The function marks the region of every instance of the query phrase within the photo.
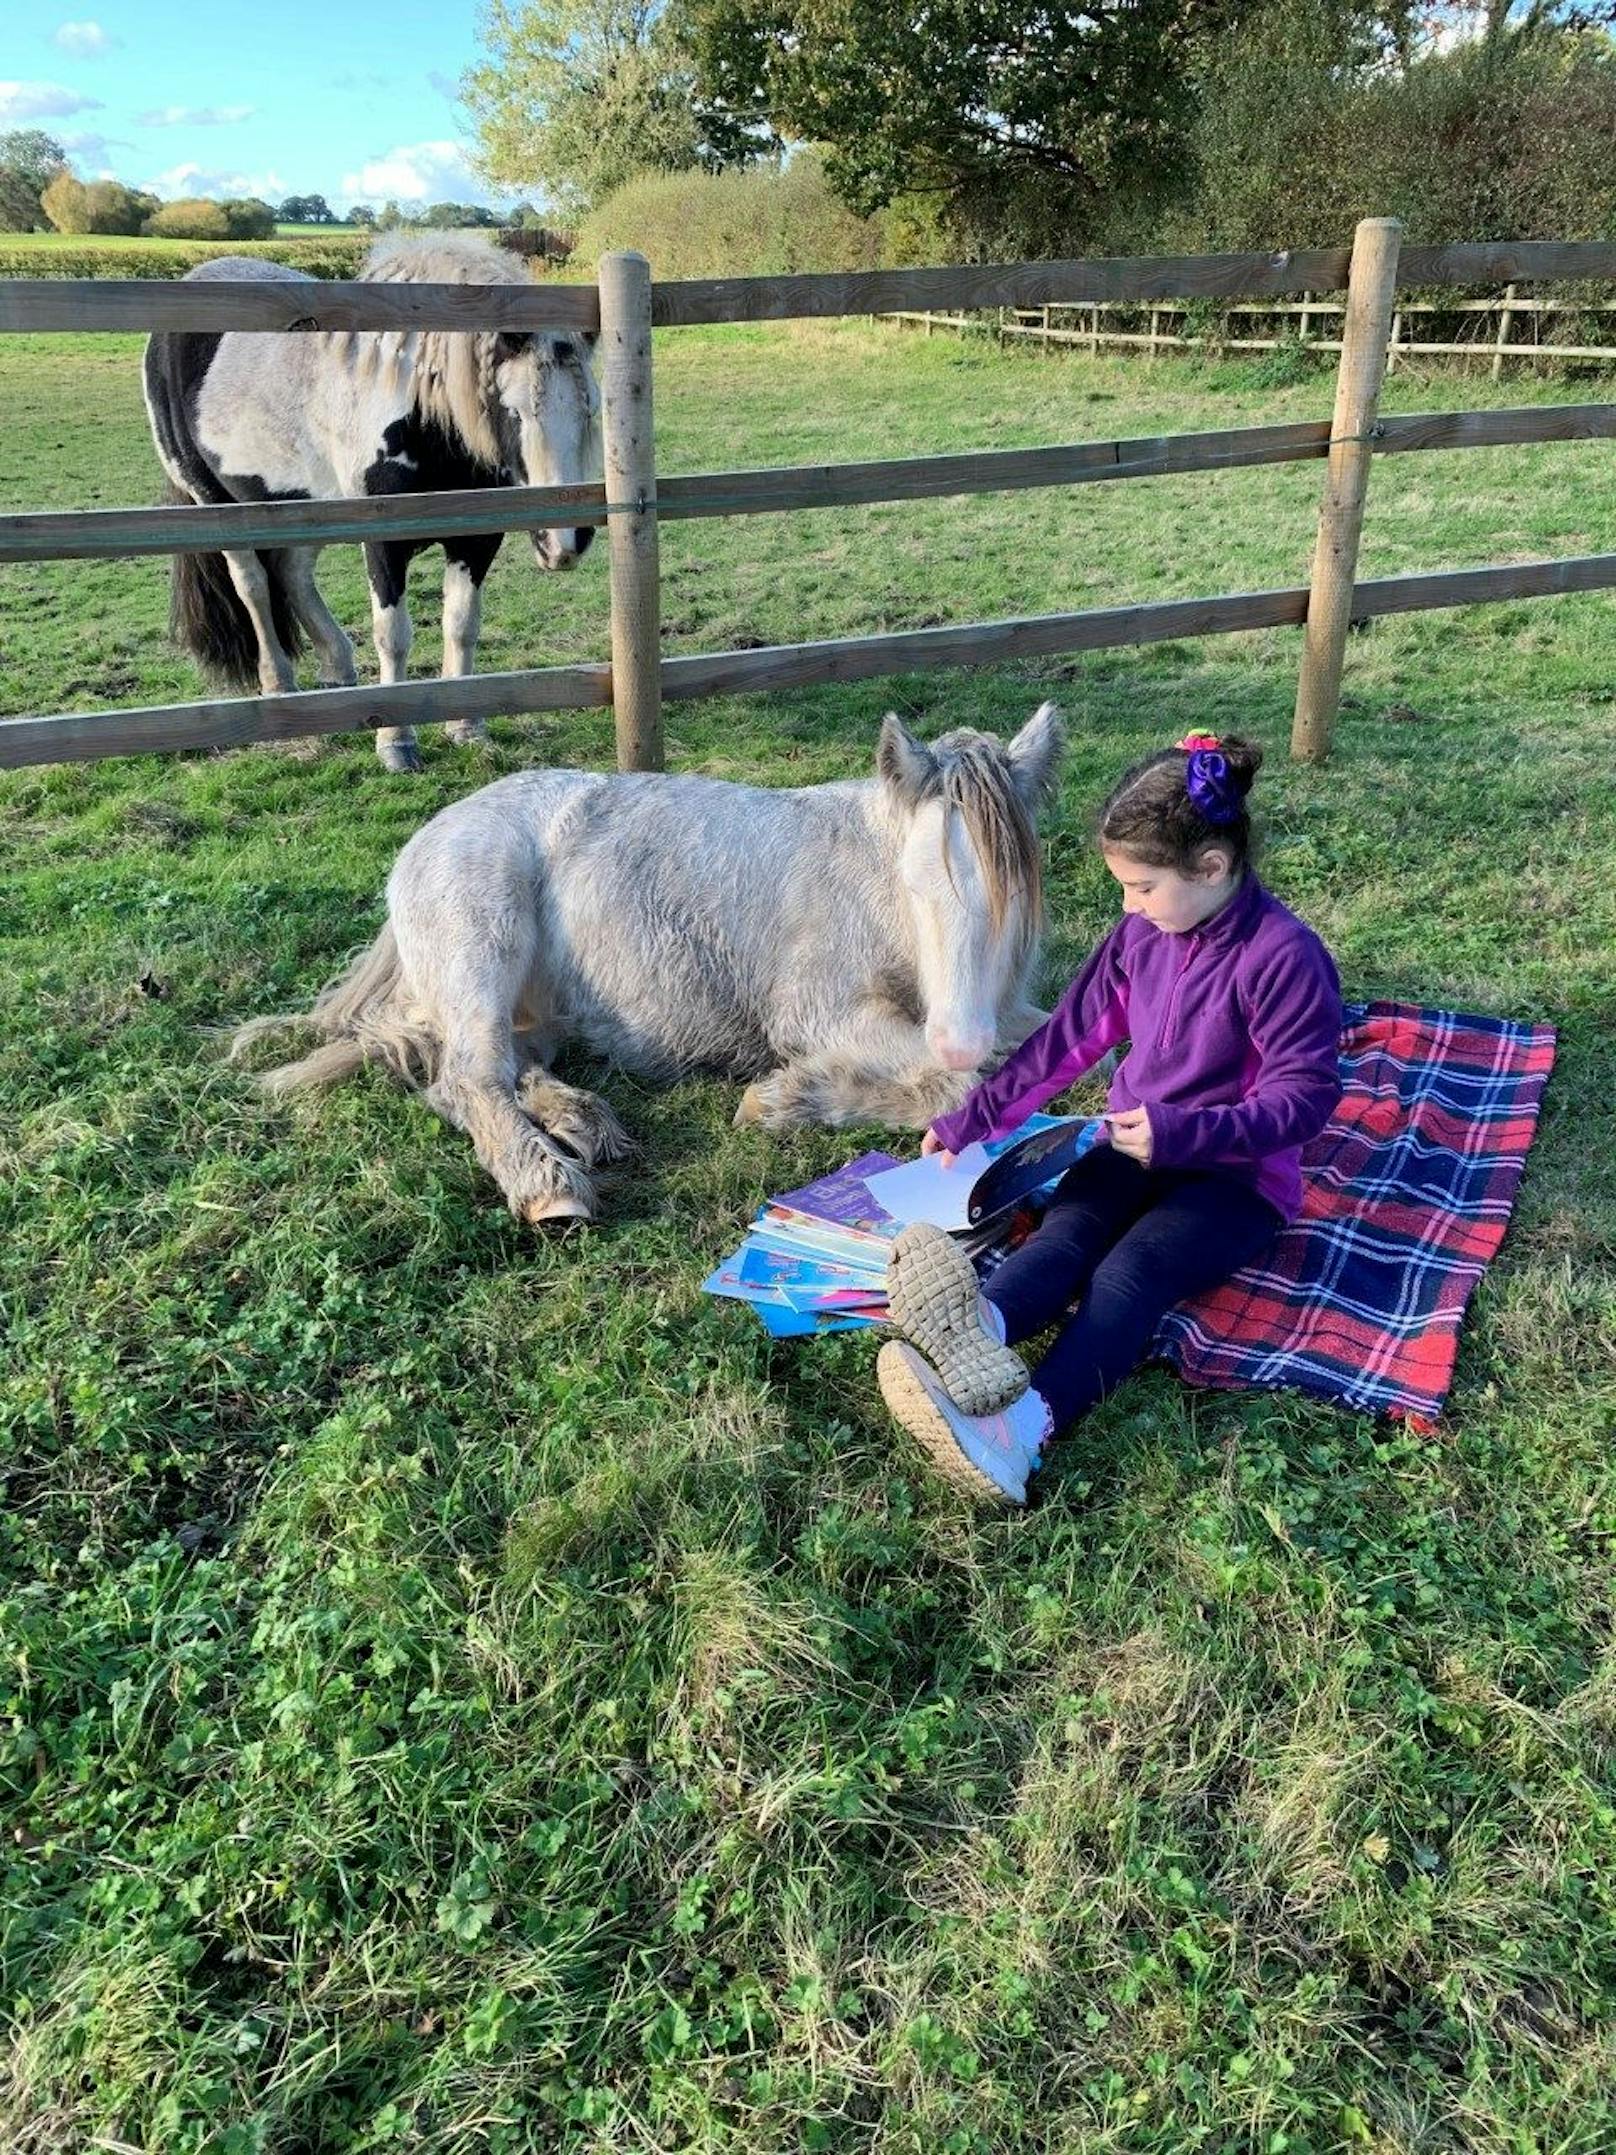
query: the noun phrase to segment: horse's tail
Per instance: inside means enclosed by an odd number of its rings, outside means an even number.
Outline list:
[[[223,553],[176,553],[172,559],[170,627],[174,637],[212,679],[235,688],[256,690],[259,684],[259,644],[254,624],[234,585]],[[272,622],[277,639],[289,657],[296,657],[304,645],[302,629],[287,586],[284,554],[265,549],[258,554],[269,583]],[[170,502],[193,505],[193,496],[170,482],[165,495]]]
[[[230,1058],[235,1061],[258,1040],[297,1025],[306,1025],[326,1036],[326,1042],[301,1059],[272,1068],[258,1076],[259,1085],[273,1096],[334,1083],[353,1075],[368,1061],[379,1062],[412,1090],[433,1083],[441,1054],[441,1040],[432,1028],[408,1010],[403,994],[402,966],[391,924],[321,992],[309,1012],[264,1017],[242,1026],[231,1039]]]

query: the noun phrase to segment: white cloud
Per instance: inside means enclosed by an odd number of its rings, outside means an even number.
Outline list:
[[[379,204],[389,198],[403,204],[448,200],[493,205],[505,199],[492,193],[468,168],[461,145],[443,140],[396,147],[343,177],[339,193],[346,200],[363,199]]]
[[[58,84],[0,79],[0,124],[8,125],[27,120],[65,116],[79,111],[102,108],[102,100],[80,94]]]
[[[153,128],[180,126],[208,126],[237,124],[252,116],[256,108],[247,104],[195,108],[175,105],[148,110],[136,115],[135,124]]]
[[[118,43],[99,23],[92,20],[80,22],[71,21],[62,23],[53,34],[52,41],[58,48],[74,57],[83,58],[101,57]]]
[[[164,199],[191,198],[236,199],[253,196],[273,202],[279,201],[291,190],[279,172],[242,173],[208,168],[194,161],[185,161],[147,179],[141,185]]]

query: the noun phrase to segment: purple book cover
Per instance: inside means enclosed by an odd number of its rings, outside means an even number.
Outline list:
[[[859,1232],[887,1236],[897,1233],[897,1224],[874,1199],[863,1178],[868,1175],[900,1164],[893,1156],[878,1151],[862,1155],[835,1172],[800,1189],[783,1193],[768,1201],[773,1205]]]

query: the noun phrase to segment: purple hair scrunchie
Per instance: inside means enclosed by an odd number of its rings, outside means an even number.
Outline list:
[[[1205,822],[1215,827],[1229,825],[1238,820],[1243,810],[1242,796],[1232,781],[1227,759],[1219,750],[1198,748],[1187,752],[1185,782],[1189,800]]]

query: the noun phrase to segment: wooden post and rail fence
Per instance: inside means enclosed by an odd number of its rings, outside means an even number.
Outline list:
[[[1616,278],[1616,243],[1541,243],[1402,248],[1395,221],[1365,220],[1348,249],[654,283],[642,256],[607,255],[596,286],[93,280],[0,279],[0,331],[599,330],[605,477],[597,483],[322,501],[0,514],[0,562],[96,558],[606,524],[611,614],[610,662],[120,710],[0,719],[0,766],[232,745],[391,725],[611,706],[620,768],[661,768],[663,702],[1289,625],[1304,629],[1292,754],[1312,762],[1328,756],[1349,625],[1378,615],[1616,587],[1616,552],[1360,581],[1355,573],[1369,474],[1375,456],[1536,442],[1616,439],[1616,403],[1378,416],[1397,289]],[[1210,432],[841,464],[658,477],[654,455],[652,329],[721,322],[1197,298],[1225,300],[1346,292],[1334,418]],[[1317,542],[1309,585],[692,656],[660,656],[658,534],[660,522],[1097,482],[1310,460],[1326,464]]]

